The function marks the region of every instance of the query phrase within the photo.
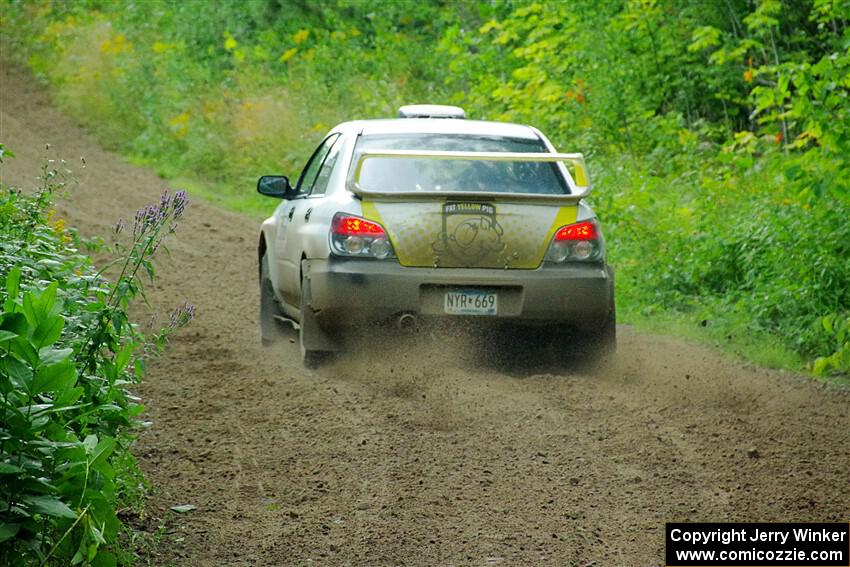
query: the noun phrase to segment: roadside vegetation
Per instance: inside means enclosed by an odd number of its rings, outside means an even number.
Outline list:
[[[193,316],[192,305],[178,306],[165,326],[147,336],[129,319],[127,311],[134,299],[143,297],[142,276],[152,281],[155,271],[151,260],[167,235],[173,232],[187,202],[185,193],[164,194],[160,203],[139,211],[131,225],[119,220],[115,227],[113,244],[83,239],[56,214],[52,206],[55,195],[65,190],[65,164],[52,163],[42,168],[41,185],[33,194],[0,184],[0,387],[0,564],[10,566],[79,565],[111,566],[132,563],[132,531],[123,528],[119,513],[126,518],[142,512],[144,480],[130,451],[142,406],[130,390],[144,374],[145,361],[161,347],[171,331],[187,323]],[[116,261],[104,267],[115,274],[107,280],[86,253],[113,251]],[[12,155],[0,145],[0,162]]]
[[[213,11],[205,1],[62,2],[1,0],[4,49],[50,84],[59,104],[96,133],[104,143],[234,209],[254,213],[271,210],[251,190],[259,173],[285,172],[293,175],[328,128],[345,119],[393,116],[398,106],[419,101],[463,105],[470,117],[525,122],[542,128],[562,150],[586,153],[595,181],[594,207],[605,222],[612,260],[617,269],[620,320],[717,341],[763,364],[809,370],[823,376],[850,372],[850,101],[850,1],[710,0],[620,0],[556,2],[492,1],[363,2],[354,0],[254,0],[218,3]]]

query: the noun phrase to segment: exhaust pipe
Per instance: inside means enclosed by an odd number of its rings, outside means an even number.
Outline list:
[[[412,331],[416,329],[418,321],[415,315],[409,313],[405,313],[400,315],[396,323],[398,329],[404,331]]]

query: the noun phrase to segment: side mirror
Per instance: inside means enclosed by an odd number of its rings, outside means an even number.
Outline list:
[[[291,186],[288,177],[275,175],[267,175],[259,178],[257,185],[257,191],[261,194],[267,196],[284,199],[292,198],[296,193],[295,189]]]

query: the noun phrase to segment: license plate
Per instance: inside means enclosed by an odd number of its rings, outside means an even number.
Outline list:
[[[445,292],[445,313],[456,315],[497,315],[497,294],[494,292],[489,292],[472,289],[459,289]]]

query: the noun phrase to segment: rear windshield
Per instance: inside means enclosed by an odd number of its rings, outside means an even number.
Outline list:
[[[431,192],[490,192],[557,195],[569,194],[569,188],[556,163],[535,162],[457,160],[394,157],[390,158],[374,158],[365,160],[359,179],[360,186],[367,191],[394,192],[422,191]],[[548,148],[539,140],[486,136],[431,134],[413,134],[409,135],[381,135],[363,136],[358,139],[356,149],[372,149],[535,153],[549,153]]]

